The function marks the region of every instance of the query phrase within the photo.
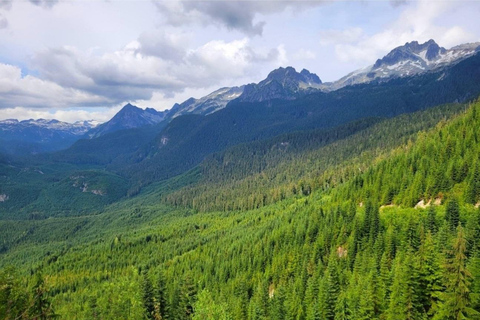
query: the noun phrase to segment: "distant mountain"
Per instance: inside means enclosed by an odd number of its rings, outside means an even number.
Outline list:
[[[168,118],[174,118],[180,115],[189,114],[196,114],[207,115],[222,109],[227,105],[227,103],[239,97],[243,93],[244,85],[239,87],[225,87],[217,90],[199,99],[191,98],[187,100],[180,104],[175,104],[172,108],[168,113]]]
[[[167,111],[160,112],[148,107],[144,110],[128,103],[110,120],[102,124],[91,130],[86,134],[88,138],[96,138],[112,132],[128,129],[138,128],[143,126],[156,124],[164,120],[167,113]]]
[[[348,85],[371,82],[375,80],[382,81],[398,77],[405,77],[436,70],[439,68],[458,62],[475,54],[480,51],[480,42],[460,45],[452,48],[448,50],[439,46],[434,40],[430,40],[422,44],[413,41],[394,49],[384,57],[376,61],[374,65],[355,71],[335,82],[329,86],[329,90],[335,90]]]
[[[206,156],[237,144],[271,138],[288,132],[330,128],[368,117],[393,117],[400,114],[413,112],[446,103],[465,102],[480,96],[480,54],[439,69],[409,77],[397,77],[386,81],[366,83],[354,86],[347,86],[338,90],[327,92],[316,90],[309,94],[300,95],[297,99],[276,99],[271,96],[256,96],[263,101],[244,102],[241,97],[230,102],[227,107],[208,116],[194,115],[186,115],[175,118],[151,142],[140,148],[135,156],[130,157],[130,161],[118,165],[115,170],[123,176],[127,176],[140,185],[169,178],[192,168],[203,160]],[[264,87],[270,86],[265,80]],[[248,94],[246,86],[244,94]]]
[[[273,99],[292,100],[302,95],[316,91],[321,88],[322,82],[318,76],[304,69],[299,73],[292,67],[281,67],[269,73],[266,79],[256,84],[250,84],[237,87],[226,87],[218,89],[210,94],[199,99],[191,98],[180,104],[175,104],[168,113],[168,118],[172,119],[180,115],[191,114],[208,115],[225,108],[228,103],[238,98],[240,101],[249,102],[259,102]]]
[[[299,73],[292,67],[283,68],[281,67],[269,73],[268,77],[257,84],[250,84],[245,86],[243,93],[238,99],[243,102],[258,102],[275,99],[288,100],[292,100],[297,98],[302,95],[317,91],[321,88],[322,82],[318,76],[304,69]]]
[[[59,150],[67,148],[81,137],[88,131],[99,124],[95,121],[78,121],[72,124],[56,120],[48,120],[44,119],[19,121],[14,119],[0,120],[0,152],[11,154],[19,154],[24,155]]]

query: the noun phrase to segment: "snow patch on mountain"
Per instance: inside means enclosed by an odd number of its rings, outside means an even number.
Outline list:
[[[453,47],[448,50],[439,46],[434,40],[430,40],[422,44],[413,41],[394,49],[381,59],[378,59],[375,64],[355,71],[347,75],[336,82],[325,84],[324,90],[336,90],[345,86],[363,83],[367,83],[375,80],[380,81],[385,81],[397,77],[403,77],[410,76],[438,69],[458,62],[472,56],[480,51],[480,42],[464,44]]]
[[[181,115],[188,114],[196,114],[207,115],[213,113],[226,107],[229,102],[239,97],[243,93],[244,85],[239,87],[227,87],[221,88],[199,99],[191,98],[187,100],[180,104],[175,104],[169,112],[167,117],[174,118]]]

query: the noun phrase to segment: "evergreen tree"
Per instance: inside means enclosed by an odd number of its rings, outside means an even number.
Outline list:
[[[325,311],[324,309],[325,318],[329,320],[333,320],[335,316],[335,308],[338,296],[340,292],[340,286],[336,264],[335,258],[335,254],[333,251],[329,260],[329,264],[325,275],[326,281],[326,285],[324,286],[326,291],[324,297],[325,295]]]
[[[434,241],[432,235],[429,230],[421,245],[418,253],[419,263],[419,277],[420,285],[418,294],[422,305],[425,312],[430,315],[434,314],[437,309],[439,293],[442,289],[441,280],[440,264],[438,260],[438,255],[435,249]]]
[[[192,278],[190,274],[187,274],[181,283],[180,292],[180,306],[179,310],[181,315],[181,319],[189,319],[193,316],[194,310],[194,304],[196,300],[196,295],[197,293],[195,285]]]
[[[465,254],[466,250],[466,242],[463,229],[460,225],[457,229],[457,236],[454,240],[452,248],[449,253],[444,267],[446,291],[441,296],[441,304],[436,318],[441,319],[455,320],[466,319],[478,315],[478,312],[472,308],[470,293],[471,281],[472,275],[466,267],[466,262],[467,258]]]
[[[161,271],[158,276],[157,283],[157,285],[155,289],[155,294],[156,312],[163,320],[168,319],[168,306],[166,296],[166,282],[165,280],[163,271]]]
[[[429,231],[433,234],[434,234],[438,231],[438,227],[436,219],[436,211],[434,206],[432,205],[430,206],[429,206],[427,210],[426,225],[427,231]]]
[[[155,308],[154,299],[154,291],[153,286],[147,272],[143,270],[142,275],[142,296],[143,304],[145,312],[147,319],[154,319]]]
[[[194,320],[233,320],[229,314],[225,305],[223,304],[216,304],[213,300],[209,291],[207,290],[203,290],[198,294],[198,298],[194,305],[194,314],[192,318]]]
[[[345,292],[341,292],[338,297],[336,302],[335,309],[335,315],[334,320],[348,320],[352,319],[351,315],[351,311],[348,305],[348,300]]]
[[[55,313],[52,306],[51,307],[51,302],[49,297],[49,293],[44,280],[43,276],[41,272],[37,272],[35,276],[35,280],[33,288],[33,300],[31,308],[29,313],[31,319],[36,320],[42,320],[53,319],[58,317]]]
[[[480,252],[476,250],[470,259],[468,266],[468,269],[472,275],[471,293],[470,295],[472,303],[472,308],[480,312]]]
[[[451,198],[453,199],[448,200],[446,205],[446,209],[445,218],[450,231],[455,231],[455,230],[459,224],[460,220],[460,210],[458,202],[459,201],[455,198]]]
[[[467,180],[467,188],[465,192],[465,199],[467,203],[476,204],[479,199],[480,195],[480,166],[478,161],[475,161],[475,163],[473,167],[473,172],[472,172]]]
[[[26,316],[28,297],[26,293],[23,289],[23,287],[19,280],[16,270],[12,267],[7,267],[6,269],[0,272],[0,319],[20,319]]]

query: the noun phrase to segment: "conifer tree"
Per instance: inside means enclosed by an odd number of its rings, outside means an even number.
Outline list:
[[[196,300],[196,295],[197,293],[195,285],[192,278],[190,274],[186,274],[181,284],[180,291],[180,312],[182,316],[182,319],[190,319],[193,315],[194,309],[193,307]]]
[[[147,319],[154,319],[155,306],[154,303],[154,291],[153,286],[147,272],[145,270],[144,272],[142,272],[143,276],[142,281],[142,296],[143,304]]]
[[[445,218],[450,231],[455,231],[455,230],[459,224],[460,218],[460,210],[457,198],[453,198],[448,201],[446,205],[446,209]]]
[[[166,296],[166,284],[163,271],[162,273],[161,271],[158,276],[157,283],[155,290],[155,298],[156,308],[158,311],[158,315],[162,318],[160,319],[166,320],[168,317],[168,308]]]
[[[441,283],[440,265],[438,259],[438,255],[435,249],[434,241],[430,230],[425,237],[419,249],[418,255],[419,263],[419,278],[420,282],[419,293],[420,302],[421,302],[424,310],[427,314],[431,315],[435,313],[437,309],[438,299],[439,293],[442,288]]]
[[[436,211],[434,206],[432,205],[430,206],[429,206],[427,210],[426,225],[427,230],[434,234],[438,231],[438,227],[436,219]]]
[[[338,297],[336,302],[335,309],[335,315],[334,320],[348,320],[352,319],[351,315],[351,311],[348,305],[348,300],[345,292],[341,292]]]
[[[38,320],[44,320],[57,318],[50,301],[49,294],[42,274],[40,271],[35,274],[35,280],[33,288],[33,299],[29,314],[31,319]]]
[[[340,285],[336,266],[335,255],[333,250],[329,260],[329,264],[325,276],[326,280],[326,284],[324,287],[326,291],[324,297],[325,295],[325,308],[324,312],[325,314],[325,318],[329,320],[333,320],[335,316],[335,308],[337,299],[340,292]]]
[[[28,301],[28,296],[19,280],[16,270],[12,267],[7,267],[6,269],[0,272],[0,319],[21,319],[26,312]]]
[[[466,262],[467,258],[465,254],[466,250],[466,242],[463,229],[460,225],[457,229],[457,237],[454,239],[452,249],[449,253],[444,266],[445,290],[441,296],[441,302],[438,314],[435,317],[439,319],[457,320],[464,319],[478,315],[478,312],[472,308],[470,293],[471,281],[472,275],[466,267]]]

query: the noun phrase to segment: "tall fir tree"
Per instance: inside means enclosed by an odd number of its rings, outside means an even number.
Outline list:
[[[445,218],[448,226],[451,232],[455,231],[460,221],[460,210],[458,201],[455,197],[447,201],[446,207]]]
[[[448,253],[446,261],[444,266],[445,290],[441,296],[441,302],[439,310],[435,318],[440,319],[454,320],[467,319],[478,315],[478,312],[472,308],[470,293],[471,280],[472,276],[470,272],[466,267],[467,258],[465,254],[466,250],[466,242],[463,228],[460,225],[457,229],[457,235],[453,242],[452,248]]]
[[[147,319],[154,319],[155,308],[154,301],[154,291],[152,283],[147,272],[148,271],[143,271],[142,274],[142,296],[143,304],[145,312]]]
[[[35,320],[43,320],[54,319],[58,317],[55,312],[51,304],[49,294],[42,272],[38,271],[35,276],[35,281],[33,287],[33,296],[30,310],[29,314],[29,318]]]

